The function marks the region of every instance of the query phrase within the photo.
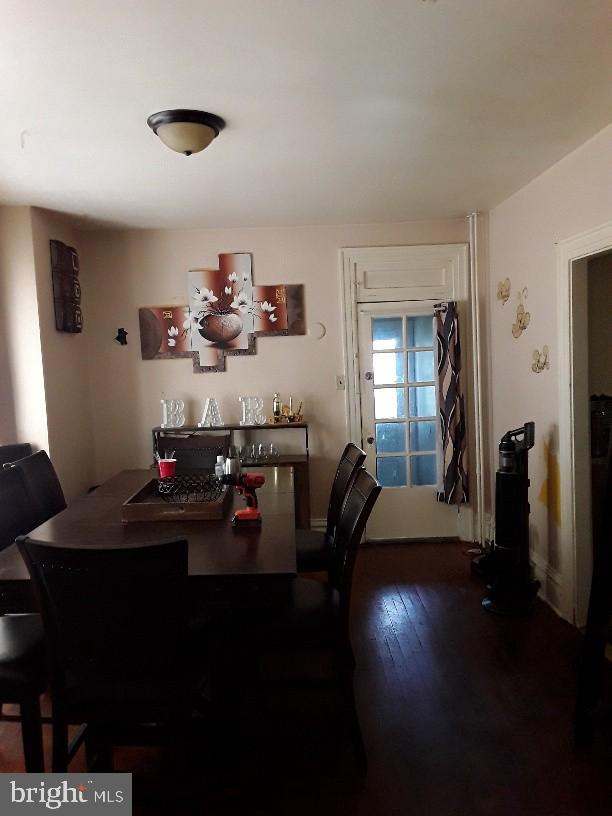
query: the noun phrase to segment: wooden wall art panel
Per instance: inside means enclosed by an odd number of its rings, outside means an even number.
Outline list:
[[[55,326],[58,331],[73,333],[82,333],[81,290],[79,279],[79,260],[77,250],[57,240],[50,240],[50,252],[55,318]]]
[[[191,356],[189,324],[189,310],[187,305],[181,306],[168,306],[144,307],[139,309],[140,338],[141,342],[141,354],[143,359],[167,359],[187,357]]]

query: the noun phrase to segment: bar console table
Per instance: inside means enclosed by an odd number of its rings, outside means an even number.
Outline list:
[[[308,423],[287,423],[252,425],[228,424],[213,427],[185,426],[178,428],[168,428],[156,427],[152,429],[153,450],[163,456],[165,450],[176,450],[177,467],[187,469],[202,467],[209,470],[213,468],[217,452],[227,454],[230,445],[236,445],[235,438],[237,432],[249,436],[254,432],[261,442],[260,432],[301,432],[302,440],[300,445],[302,452],[283,454],[265,461],[249,463],[246,467],[261,469],[272,467],[292,467],[294,475],[294,487],[296,527],[302,529],[310,529],[309,441]]]

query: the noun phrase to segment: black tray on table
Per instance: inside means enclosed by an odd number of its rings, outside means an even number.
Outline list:
[[[183,473],[162,479],[152,478],[144,487],[127,499],[122,506],[122,523],[135,522],[169,520],[217,520],[223,518],[232,502],[233,490],[231,486],[224,485],[211,473]]]

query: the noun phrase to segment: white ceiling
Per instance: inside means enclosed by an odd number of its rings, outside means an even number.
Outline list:
[[[38,205],[76,214],[98,222],[146,227],[263,225],[393,221],[458,216],[474,209],[490,208],[612,121],[612,0],[215,0],[2,0],[0,35],[0,203]],[[188,158],[167,150],[145,125],[149,113],[174,107],[201,108],[225,117],[229,126],[205,152]]]

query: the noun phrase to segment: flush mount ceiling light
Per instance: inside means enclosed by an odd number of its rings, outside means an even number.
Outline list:
[[[148,117],[147,124],[166,146],[175,151],[188,156],[201,151],[207,147],[225,126],[225,120],[211,113],[195,110],[179,109],[177,110],[168,110],[155,113]]]

